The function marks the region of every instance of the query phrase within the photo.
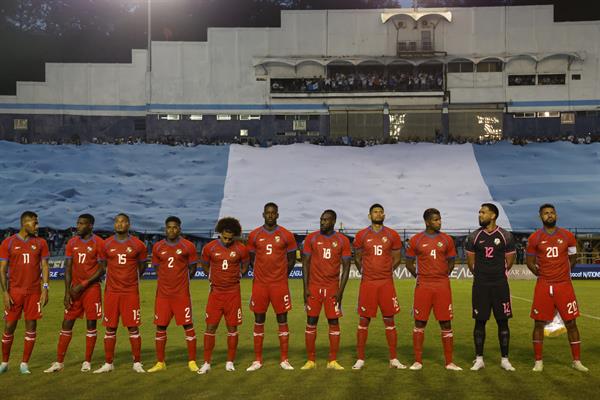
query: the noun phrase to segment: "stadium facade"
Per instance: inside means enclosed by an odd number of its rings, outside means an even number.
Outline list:
[[[106,137],[155,137],[169,135],[181,137],[238,138],[314,137],[411,138],[554,136],[600,134],[600,21],[555,23],[552,6],[430,9],[283,11],[280,28],[209,28],[207,42],[152,42],[151,52],[135,49],[130,64],[46,64],[44,82],[18,82],[16,96],[0,96],[0,139],[75,137],[85,140]]]

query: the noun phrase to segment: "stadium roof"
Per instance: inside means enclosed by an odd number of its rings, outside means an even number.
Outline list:
[[[424,10],[412,9],[399,9],[397,10],[387,10],[381,14],[382,23],[386,23],[391,19],[395,17],[407,17],[413,19],[414,21],[418,21],[422,18],[429,16],[438,16],[443,18],[450,23],[452,20],[452,12],[444,10],[428,9]]]

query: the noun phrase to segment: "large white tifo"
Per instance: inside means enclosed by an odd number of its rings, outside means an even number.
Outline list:
[[[266,149],[237,145],[231,145],[224,195],[219,215],[238,217],[245,230],[261,225],[263,205],[271,200],[278,204],[281,224],[291,230],[317,229],[321,212],[329,207],[338,213],[337,223],[347,229],[360,229],[370,224],[367,215],[370,204],[379,203],[385,207],[387,225],[399,229],[418,230],[423,229],[422,213],[426,208],[435,207],[442,212],[444,226],[456,229],[467,229],[477,227],[477,214],[481,204],[493,199],[483,179],[471,145],[439,146],[432,144],[421,144],[412,146],[383,145],[366,148],[340,147],[324,147],[308,145],[278,146]],[[510,224],[500,204],[499,225],[510,230]]]

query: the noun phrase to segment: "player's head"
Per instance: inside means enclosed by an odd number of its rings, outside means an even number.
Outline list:
[[[279,217],[277,204],[273,203],[274,202],[270,202],[266,204],[265,203],[263,214],[264,221],[265,225],[269,226],[273,226],[277,224],[278,217]]]
[[[226,246],[230,245],[234,242],[235,238],[241,236],[242,228],[240,222],[236,218],[230,217],[224,217],[218,221],[215,230],[219,234],[221,242]]]
[[[95,222],[95,218],[90,214],[81,214],[77,220],[76,226],[77,234],[82,237],[84,237],[92,233],[93,227]]]
[[[333,231],[336,222],[337,216],[336,212],[334,210],[328,209],[327,208],[322,214],[320,218],[320,231],[323,233],[327,233]]]
[[[114,229],[117,234],[125,234],[129,232],[130,224],[130,219],[128,215],[123,213],[118,213],[120,214],[117,214],[114,220]]]
[[[383,223],[385,219],[385,214],[383,206],[381,204],[375,203],[369,209],[369,217],[370,221],[374,224],[383,224]]]
[[[488,227],[491,223],[495,223],[499,215],[499,210],[497,206],[491,203],[483,203],[479,211],[479,225],[482,227]]]
[[[165,221],[165,234],[168,240],[172,241],[176,240],[179,236],[181,232],[181,221],[178,217],[174,216],[168,216]]]
[[[36,213],[31,211],[24,211],[20,217],[20,221],[21,229],[25,231],[29,235],[37,235],[39,226],[38,221],[38,217]]]
[[[429,208],[424,211],[423,218],[425,222],[427,228],[436,232],[440,232],[442,224],[441,215],[440,211],[434,208]]]
[[[547,203],[540,206],[539,211],[540,218],[544,226],[548,228],[552,228],[556,226],[557,218],[557,214],[554,205]]]

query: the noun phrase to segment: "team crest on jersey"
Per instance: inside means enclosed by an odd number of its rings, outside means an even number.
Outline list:
[[[176,254],[180,255],[180,253],[181,255],[183,251],[181,249],[177,249],[176,252]]]
[[[280,238],[281,240],[280,236],[275,236],[274,238],[276,242],[280,242]]]
[[[73,250],[78,250],[78,247],[74,247]]]
[[[557,243],[560,244],[564,243],[563,242],[563,240],[559,238],[558,240],[557,238]]]
[[[92,252],[93,250],[94,249],[90,246],[88,246],[87,249],[88,252]]]
[[[498,238],[497,237],[494,241],[495,246],[496,245],[499,245],[501,242],[502,241]]]
[[[382,240],[385,244],[388,240],[387,237],[384,236],[382,239]]]
[[[34,250],[36,250],[37,247],[35,245],[31,245],[31,249]]]
[[[439,248],[443,247],[443,243],[441,242],[437,242],[437,247]]]
[[[127,247],[126,251],[129,253],[132,253],[133,251],[134,250],[130,247]]]
[[[332,247],[336,248],[338,245],[338,243],[336,242],[332,242]]]
[[[230,253],[230,257],[232,258],[236,257],[236,253],[237,252],[233,251]]]

